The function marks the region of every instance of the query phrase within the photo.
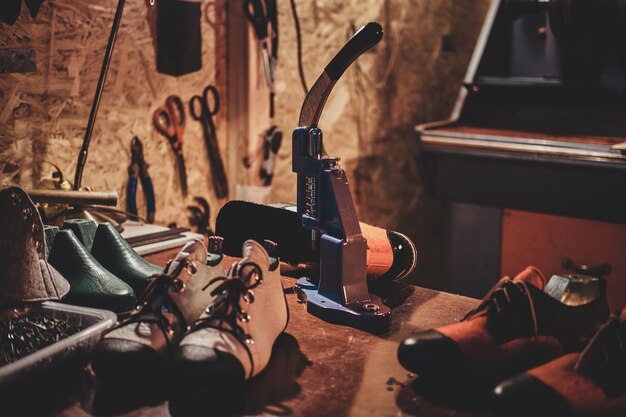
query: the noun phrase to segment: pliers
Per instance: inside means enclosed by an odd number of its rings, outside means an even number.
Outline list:
[[[140,180],[143,191],[147,208],[146,222],[153,223],[155,216],[155,195],[152,181],[147,171],[149,165],[145,162],[143,152],[143,145],[139,138],[136,136],[131,139],[131,162],[128,168],[129,177],[127,191],[127,211],[137,217],[138,212],[137,205],[137,191],[138,183]]]

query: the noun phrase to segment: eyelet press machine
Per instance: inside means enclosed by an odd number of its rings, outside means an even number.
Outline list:
[[[359,29],[330,62],[306,96],[301,109],[298,126],[293,132],[292,169],[297,175],[297,209],[304,227],[311,230],[311,243],[314,249],[319,245],[320,263],[319,283],[314,283],[308,278],[299,278],[296,288],[299,298],[306,303],[308,312],[328,322],[347,325],[368,331],[378,332],[388,329],[391,323],[391,310],[382,303],[380,298],[369,293],[366,272],[367,241],[362,234],[350,191],[346,174],[339,164],[339,158],[323,155],[323,133],[318,124],[324,105],[334,86],[346,69],[361,55],[382,40],[383,32],[381,24],[371,22]]]

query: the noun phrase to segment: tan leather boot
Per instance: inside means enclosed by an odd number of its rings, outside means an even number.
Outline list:
[[[232,266],[226,278],[215,278],[217,285],[212,292],[216,297],[208,306],[205,312],[180,342],[176,363],[176,375],[177,379],[193,386],[197,383],[216,381],[242,382],[255,376],[265,368],[269,360],[274,342],[278,336],[286,328],[288,321],[288,309],[282,286],[279,268],[277,263],[271,271],[269,257],[262,245],[255,241],[249,240],[243,244],[243,259]]]
[[[98,376],[105,378],[130,375],[145,377],[156,374],[169,364],[178,342],[187,330],[188,326],[198,319],[208,304],[216,297],[207,286],[214,278],[224,275],[222,256],[213,257],[212,265],[207,263],[207,251],[202,242],[194,240],[185,245],[177,255],[164,269],[163,273],[152,278],[142,297],[136,310],[121,320],[115,328],[104,336],[93,352],[92,367]]]

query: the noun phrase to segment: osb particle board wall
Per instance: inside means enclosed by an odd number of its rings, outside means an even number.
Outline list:
[[[309,88],[328,62],[349,36],[352,24],[358,28],[369,21],[380,21],[385,32],[381,43],[362,57],[346,72],[333,91],[320,122],[327,152],[342,158],[342,166],[347,170],[357,210],[362,221],[404,232],[413,238],[420,252],[420,262],[413,282],[435,287],[439,269],[442,226],[441,205],[434,202],[426,195],[415,159],[413,127],[419,123],[447,118],[455,100],[490,0],[296,0],[302,29],[304,70]],[[296,38],[289,0],[279,1],[280,35],[280,52],[277,76],[277,124],[282,127],[288,140],[296,123],[304,94],[300,85],[296,63]],[[288,141],[280,150],[272,198],[279,201],[294,200],[295,177],[291,174],[291,150]],[[454,51],[444,52],[441,45],[445,36],[452,40]]]
[[[351,25],[358,27],[370,20],[380,21],[386,31],[382,42],[345,73],[330,98],[320,124],[325,134],[325,147],[329,153],[340,157],[349,176],[357,210],[363,221],[401,231],[413,237],[420,251],[420,264],[414,282],[436,286],[440,258],[441,206],[426,196],[414,157],[414,126],[418,123],[448,117],[490,0],[296,0],[302,31],[305,73],[309,87],[352,32]],[[34,22],[25,12],[16,27],[1,26],[0,47],[31,46],[37,48],[38,74],[0,76],[0,118],[0,163],[13,174],[2,174],[2,183],[14,181],[29,187],[51,171],[41,160],[56,162],[68,176],[73,173],[84,130],[115,1],[48,0]],[[157,223],[186,222],[172,154],[166,141],[152,130],[150,120],[153,109],[174,92],[187,100],[215,78],[215,70],[223,67],[214,61],[214,33],[203,18],[203,71],[177,78],[156,74],[154,67],[154,48],[151,27],[154,18],[147,2],[131,0],[127,3],[83,182],[98,190],[117,189],[123,199],[131,136],[136,134],[143,138],[157,192]],[[285,134],[277,163],[271,200],[292,202],[295,198],[295,176],[291,173],[290,134],[296,123],[304,95],[298,79],[295,30],[289,0],[278,0],[280,33],[279,63],[277,70],[276,122]],[[185,155],[192,194],[208,197],[215,217],[218,206],[213,197],[199,125],[189,122],[185,137]],[[453,51],[444,52],[441,44],[445,35],[452,40]],[[251,103],[250,112],[267,110],[265,101],[261,104]],[[19,104],[9,111],[6,104],[17,93]],[[220,132],[226,132],[225,120],[220,120]],[[237,172],[238,179],[250,177],[244,172]],[[223,148],[227,139],[220,133],[220,143]],[[54,27],[54,45],[49,44]]]
[[[0,163],[2,184],[14,182],[26,187],[35,187],[42,178],[49,177],[53,169],[49,162],[58,166],[72,182],[78,153],[81,146],[117,1],[113,0],[49,0],[44,2],[37,17],[33,20],[24,7],[17,23],[13,27],[0,23],[0,48],[28,47],[36,50],[37,72],[32,74],[0,74]],[[176,77],[156,73],[155,48],[156,8],[149,5],[149,1],[131,0],[126,2],[112,61],[95,126],[82,184],[96,190],[117,190],[120,196],[119,208],[124,208],[128,166],[130,162],[130,141],[135,134],[143,141],[144,153],[155,187],[157,206],[156,222],[166,224],[172,222],[187,226],[185,206],[195,194],[207,198],[213,207],[217,207],[210,179],[205,146],[200,124],[188,116],[184,137],[184,151],[190,195],[186,201],[182,196],[174,156],[166,139],[152,128],[152,113],[171,94],[179,95],[186,106],[192,95],[201,93],[205,85],[214,82],[216,71],[214,29],[202,18],[202,69],[192,74]],[[223,117],[217,120],[224,154],[226,142]],[[141,189],[138,193],[141,214],[145,214]],[[211,214],[215,219],[216,209]]]

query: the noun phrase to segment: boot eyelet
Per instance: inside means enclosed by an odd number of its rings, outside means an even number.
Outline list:
[[[22,209],[22,214],[23,220],[28,220],[28,218],[32,215],[32,211],[30,207]]]
[[[245,302],[249,304],[253,303],[255,299],[255,295],[253,291],[249,289],[242,297]]]
[[[172,291],[177,292],[175,293],[180,293],[184,292],[186,286],[184,282],[180,280],[176,279],[175,279],[172,284]]]
[[[247,334],[243,336],[245,344],[251,345],[255,343],[254,340],[251,335]]]
[[[192,261],[187,264],[187,273],[191,275],[195,275],[197,272],[198,268],[196,263]]]
[[[242,323],[248,323],[250,320],[250,316],[246,311],[243,310],[237,314],[238,318]]]
[[[14,191],[10,193],[11,199],[11,203],[14,208],[18,206],[21,202],[21,196],[15,192]]]
[[[254,281],[259,284],[263,282],[263,279],[261,278],[261,274],[260,274],[257,272],[255,272],[254,275]]]

